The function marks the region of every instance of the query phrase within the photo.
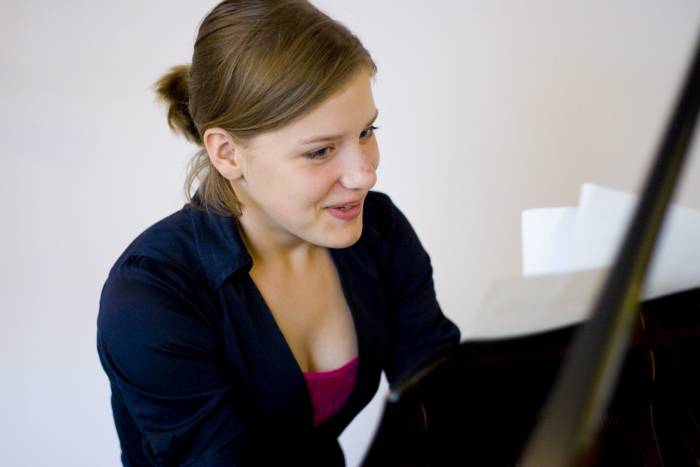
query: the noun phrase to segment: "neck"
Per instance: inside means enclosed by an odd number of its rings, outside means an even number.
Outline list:
[[[266,228],[264,224],[256,220],[250,211],[244,213],[239,217],[238,222],[242,239],[252,258],[254,263],[257,267],[273,265],[277,267],[282,267],[286,269],[301,270],[305,269],[318,258],[319,254],[323,252],[324,248],[312,244],[279,229]]]

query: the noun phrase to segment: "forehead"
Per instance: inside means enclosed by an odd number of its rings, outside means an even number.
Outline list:
[[[376,110],[371,90],[371,78],[368,72],[362,70],[355,74],[345,86],[311,110],[281,128],[259,135],[251,140],[251,146],[258,146],[273,143],[282,143],[298,145],[299,141],[317,136],[334,135],[340,135],[347,136],[355,133],[370,121],[374,117]]]

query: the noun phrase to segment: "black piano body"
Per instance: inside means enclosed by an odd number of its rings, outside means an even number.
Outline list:
[[[499,340],[464,342],[457,348],[434,359],[391,391],[380,424],[364,461],[363,466],[515,466],[565,358],[568,347],[581,324],[526,336]],[[639,321],[626,356],[620,379],[607,412],[594,451],[595,466],[666,466],[679,467],[700,465],[700,288],[643,302]]]

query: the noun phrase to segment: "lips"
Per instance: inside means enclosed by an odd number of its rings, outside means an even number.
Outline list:
[[[362,199],[358,200],[351,200],[331,205],[325,208],[327,212],[336,218],[345,221],[349,221],[355,219],[361,213]]]
[[[327,208],[334,209],[344,209],[346,210],[361,204],[362,200],[355,200],[353,201],[349,201],[338,203],[328,206],[327,207]]]

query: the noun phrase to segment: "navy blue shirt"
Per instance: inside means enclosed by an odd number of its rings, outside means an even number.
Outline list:
[[[101,294],[97,336],[98,353],[112,389],[111,405],[122,451],[122,463],[127,466],[173,466],[222,467],[281,464],[322,465],[344,465],[344,459],[336,438],[375,394],[382,370],[393,385],[433,354],[460,341],[459,329],[442,314],[435,296],[430,259],[406,218],[385,194],[370,192],[365,200],[362,235],[358,242],[347,248],[330,250],[353,318],[357,338],[359,363],[356,381],[348,401],[336,415],[314,428],[311,404],[304,376],[270,311],[249,274],[252,260],[242,241],[235,218],[193,208],[190,203],[147,229],[130,244],[111,269]]]

